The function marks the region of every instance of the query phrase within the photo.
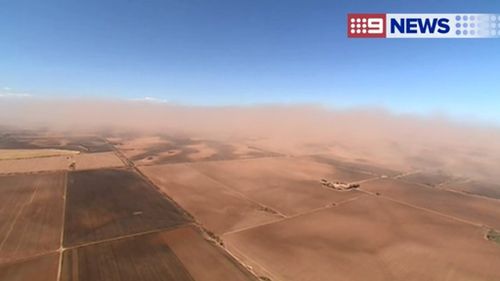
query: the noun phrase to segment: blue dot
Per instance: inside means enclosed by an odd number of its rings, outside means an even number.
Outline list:
[[[473,24],[472,22],[470,25],[471,28],[474,28],[475,26],[474,22]]]
[[[469,24],[465,23],[464,22],[463,27],[467,28],[469,26],[467,25]]]
[[[468,20],[468,16],[466,15],[464,15],[463,18],[463,20],[467,21]]]
[[[466,31],[465,29],[463,32],[464,35],[467,35],[468,33],[467,29]]]
[[[459,28],[461,27],[461,24],[460,23],[456,23],[456,27]]]
[[[461,34],[461,31],[460,30],[456,30],[456,34],[459,35]]]
[[[470,16],[470,20],[475,20],[475,16],[471,15],[473,16]]]
[[[475,30],[471,30],[470,33],[471,35],[475,35]]]
[[[461,19],[461,18],[458,14],[456,17],[457,22],[458,21],[462,20]]]

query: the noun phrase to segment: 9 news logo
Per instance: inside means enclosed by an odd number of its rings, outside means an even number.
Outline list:
[[[348,14],[348,37],[353,38],[386,38],[386,14]]]
[[[500,37],[500,15],[492,14],[347,14],[347,34],[349,38],[491,38]]]

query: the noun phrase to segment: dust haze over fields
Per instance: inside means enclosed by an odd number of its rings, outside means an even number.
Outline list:
[[[221,140],[250,140],[255,145],[286,154],[296,155],[329,153],[345,160],[364,161],[399,169],[420,169],[441,172],[491,182],[498,181],[498,164],[500,160],[500,131],[497,127],[468,124],[460,124],[442,117],[421,117],[406,115],[396,115],[380,109],[360,109],[336,110],[314,105],[270,105],[239,107],[194,107],[152,102],[107,100],[77,99],[62,100],[29,98],[4,98],[0,104],[0,125],[6,128],[27,129],[46,128],[55,131],[82,133],[92,132],[110,134],[128,133],[180,135],[197,138]]]

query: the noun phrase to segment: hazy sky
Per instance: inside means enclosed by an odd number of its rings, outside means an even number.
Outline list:
[[[336,107],[369,106],[384,107],[397,112],[433,113],[442,112],[461,117],[474,116],[484,120],[500,121],[500,39],[450,40],[355,40],[346,38],[345,20],[348,12],[390,12],[450,13],[459,12],[500,13],[500,1],[372,1],[278,1],[262,0],[240,1],[177,1],[31,0],[0,0],[0,93],[28,93],[35,96],[77,96],[133,98],[151,97],[183,104],[218,105],[274,103],[315,103]]]

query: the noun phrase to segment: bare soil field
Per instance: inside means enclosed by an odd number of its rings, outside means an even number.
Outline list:
[[[315,155],[310,157],[318,162],[327,164],[335,166],[338,169],[352,170],[357,172],[364,173],[381,176],[385,175],[386,176],[395,176],[401,173],[402,171],[390,168],[384,167],[378,164],[371,163],[366,161],[358,160],[343,161],[331,156],[327,155]]]
[[[255,280],[254,276],[245,269],[232,257],[218,247],[206,241],[198,231],[192,227],[185,227],[165,232],[162,235],[163,241],[166,241],[170,247],[175,253],[194,279],[198,281],[216,281],[221,280],[242,281]]]
[[[33,138],[34,134],[25,134],[21,132],[14,132],[10,133],[0,134],[0,148],[3,149],[37,149],[41,148],[36,145],[31,143],[31,140],[26,140],[26,138]]]
[[[211,231],[220,234],[233,230],[275,220],[281,217],[276,214],[271,213],[265,210],[263,206],[256,203],[211,178],[206,176],[189,166],[184,164],[167,164],[169,165],[149,166],[143,166],[139,169],[167,194],[195,217],[207,228]]]
[[[168,245],[156,236],[149,235],[117,240],[109,242],[66,250],[63,259],[63,270],[61,280],[68,281],[123,281],[128,280],[133,281],[137,280],[152,281],[172,280],[173,281],[194,281],[194,280]]]
[[[219,249],[202,238],[201,234],[190,227],[185,227],[175,230],[123,239],[71,249],[64,252],[62,281],[111,281],[116,280],[125,281],[129,280],[160,281],[170,280],[175,281],[216,281],[223,280],[240,281],[255,280]]]
[[[224,236],[224,240],[230,251],[261,274],[270,278],[274,281],[302,281],[347,280],[351,281],[380,280],[418,281],[423,280],[458,280],[462,281],[479,280],[488,280],[492,281],[500,279],[500,247],[484,238],[484,229],[470,225],[391,201],[377,196],[365,196],[355,200],[330,208]]]
[[[418,172],[409,174],[399,178],[404,181],[422,184],[427,185],[432,187],[436,187],[452,181],[458,180],[459,179],[442,172],[422,171],[424,172]]]
[[[56,281],[58,272],[59,254],[52,254],[38,257],[13,263],[0,264],[0,280],[5,281]]]
[[[5,160],[33,158],[43,157],[58,156],[74,155],[80,153],[77,151],[68,150],[52,149],[0,149],[0,160]]]
[[[113,150],[113,147],[102,138],[93,136],[90,136],[86,137],[79,137],[70,139],[67,145],[75,146],[81,148],[80,151],[90,153],[105,152],[109,152]]]
[[[333,166],[316,162],[306,158],[282,157],[268,158],[228,161],[197,163],[190,166],[250,199],[261,204],[269,207],[285,215],[292,215],[340,202],[361,195],[355,190],[345,192],[333,191],[322,186],[320,182],[323,178],[332,181],[353,182],[362,180],[372,177],[372,175],[342,169],[338,169]]]
[[[500,184],[496,183],[481,181],[467,180],[469,181],[460,181],[448,183],[443,185],[443,188],[447,188],[472,194],[488,197],[496,199],[500,199]]]
[[[497,182],[480,180],[475,180],[468,178],[455,177],[455,176],[437,171],[438,172],[421,172],[413,173],[399,178],[404,181],[422,184],[434,187],[438,187],[444,189],[448,189],[466,193],[476,195],[498,199],[500,199],[500,186]]]
[[[115,146],[134,162],[138,165],[151,165],[173,163],[205,161],[211,161],[235,159],[255,158],[275,156],[279,154],[254,147],[251,147],[241,143],[225,143],[216,141],[190,138],[186,138],[167,136],[158,136],[156,137],[136,137],[138,138],[131,137],[120,139],[110,139]]]
[[[118,149],[127,157],[130,158],[143,154],[151,147],[157,146],[166,145],[170,143],[167,139],[156,136],[145,136],[141,137],[137,136],[138,137],[127,136],[129,137],[107,137],[108,142],[115,146]]]
[[[64,245],[69,246],[112,238],[114,237],[176,226],[186,223],[188,220],[177,208],[137,174],[129,170],[111,169],[74,172],[69,173],[64,234]]]
[[[0,262],[15,260],[56,250],[60,245],[60,238],[62,229],[63,207],[63,199],[66,176],[64,172],[46,174],[6,176],[0,176]]]
[[[27,159],[4,160],[0,160],[0,174],[21,173],[29,173],[47,171],[51,171],[68,170],[71,163],[71,157],[67,156],[57,156],[53,157],[46,157]]]
[[[386,197],[397,200],[423,208],[425,208],[464,220],[472,223],[485,225],[496,229],[500,229],[500,201],[466,195],[459,193],[424,186],[390,179],[384,179],[364,183],[362,189],[371,192],[377,192]]]
[[[73,150],[87,153],[112,151],[112,146],[107,143],[104,139],[96,136],[44,136],[43,133],[28,134],[20,133],[14,133],[10,134],[5,134],[0,136],[0,149],[52,149]]]
[[[103,152],[99,153],[82,153],[63,156],[40,157],[27,159],[18,159],[0,160],[0,174],[19,173],[28,173],[48,171],[73,170],[75,168],[77,170],[83,170],[118,167],[123,167],[124,163],[116,156],[114,152]],[[74,162],[74,168],[71,166]]]
[[[72,162],[73,160],[76,164],[75,166],[76,170],[85,170],[105,168],[123,167],[124,163],[112,152],[102,152],[100,153],[84,153],[73,156]]]

